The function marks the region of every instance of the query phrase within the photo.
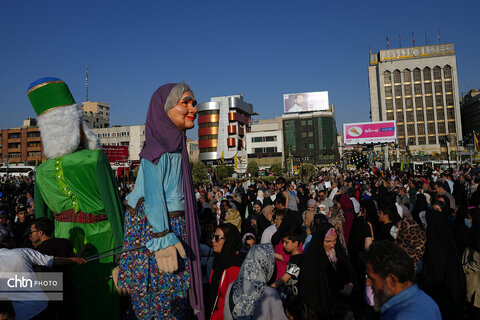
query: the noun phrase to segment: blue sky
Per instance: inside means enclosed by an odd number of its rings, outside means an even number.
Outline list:
[[[439,28],[442,42],[455,42],[459,75],[459,88],[461,92],[480,87],[480,51],[478,14],[480,1],[435,1],[372,2],[356,1],[331,2],[319,1],[158,1],[37,1],[1,0],[0,5],[0,105],[1,111],[0,128],[20,126],[24,118],[35,115],[26,95],[26,89],[31,82],[43,76],[55,76],[67,82],[77,102],[85,100],[85,67],[89,67],[89,101],[107,101],[111,107],[111,125],[132,125],[144,123],[151,94],[162,84],[185,80],[193,89],[199,102],[209,101],[212,96],[242,94],[247,102],[252,103],[261,120],[283,114],[283,93],[329,91],[330,103],[336,104],[337,128],[341,128],[342,123],[369,121],[368,52],[386,48],[385,38],[388,33],[391,48],[399,46],[398,33],[402,36],[402,46],[411,46],[411,33],[415,33],[416,45],[425,45],[425,31],[431,44],[436,42]]]

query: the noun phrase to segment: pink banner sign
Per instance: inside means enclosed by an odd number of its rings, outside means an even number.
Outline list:
[[[348,124],[343,124],[344,143],[345,145],[362,144],[372,144],[387,143],[396,142],[396,125],[394,121],[385,121],[381,122],[356,123]]]

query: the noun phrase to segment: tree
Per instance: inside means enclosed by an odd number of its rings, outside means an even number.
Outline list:
[[[250,173],[253,177],[257,177],[260,169],[256,161],[254,160],[250,160],[252,161],[249,161],[247,166],[246,173],[248,174]]]
[[[228,177],[232,177],[235,172],[235,170],[234,166],[228,165],[227,167],[226,165],[228,172]]]
[[[192,171],[193,181],[195,184],[197,183],[206,181],[208,178],[207,171],[205,165],[202,161],[194,161],[196,162],[192,162]]]
[[[226,178],[229,177],[229,171],[226,165],[224,164],[219,164],[215,169],[215,173],[217,181],[222,181]]]
[[[315,176],[316,172],[316,169],[314,165],[310,163],[305,163],[302,168],[305,175],[305,176],[309,177],[308,176],[312,177]]]
[[[284,169],[281,163],[277,162],[273,164],[272,164],[270,168],[270,170],[273,174],[274,176],[278,176],[283,175],[284,171]]]

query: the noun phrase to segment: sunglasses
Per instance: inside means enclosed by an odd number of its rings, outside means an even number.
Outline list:
[[[214,234],[212,236],[212,240],[216,240],[214,241],[218,242],[222,239],[226,239],[226,237],[221,237],[220,235]]]

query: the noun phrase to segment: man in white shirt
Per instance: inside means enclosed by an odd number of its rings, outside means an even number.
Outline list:
[[[23,248],[12,249],[0,248],[0,298],[4,299],[8,299],[12,297],[12,292],[7,292],[6,282],[12,273],[17,274],[21,273],[23,277],[30,279],[34,282],[36,278],[33,269],[33,265],[51,267],[54,265],[60,265],[77,264],[79,265],[87,263],[85,259],[77,257],[68,258],[56,257],[45,255],[33,249]],[[44,310],[47,306],[48,300],[43,292],[24,292],[23,295],[27,295],[25,300],[12,301],[13,306],[15,311],[17,320],[30,319]]]

